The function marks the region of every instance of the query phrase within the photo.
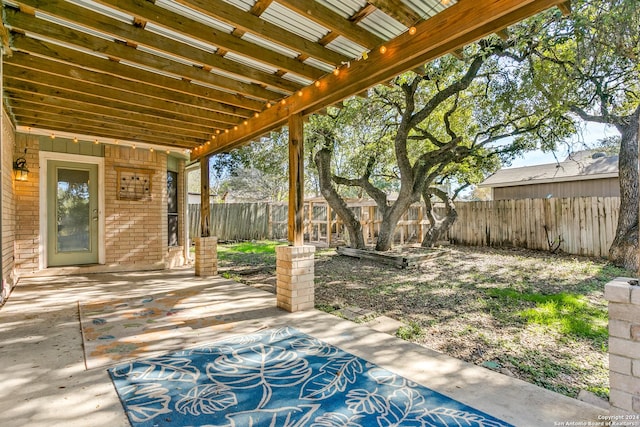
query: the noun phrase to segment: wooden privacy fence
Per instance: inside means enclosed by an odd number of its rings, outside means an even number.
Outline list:
[[[619,197],[585,197],[583,198],[561,198],[506,200],[478,202],[455,203],[459,216],[449,232],[449,241],[470,245],[515,246],[538,250],[546,250],[558,246],[561,251],[572,254],[601,257],[607,257],[609,248],[614,239],[619,212]]]
[[[219,240],[262,240],[270,238],[277,239],[287,238],[287,207],[268,203],[243,203],[231,204],[211,204],[211,212],[210,231],[212,236],[217,236]],[[191,239],[200,235],[200,204],[189,204],[189,235]],[[280,223],[271,226],[271,218],[280,219],[284,215],[284,225]]]
[[[619,211],[619,197],[587,197],[576,198],[527,199],[471,202],[457,202],[458,219],[451,228],[446,238],[453,243],[480,246],[514,246],[537,250],[558,249],[567,253],[589,256],[606,257],[614,237]],[[239,204],[211,204],[211,232],[221,240],[287,239],[287,205],[279,203],[243,203]],[[324,200],[314,199],[304,203],[304,221],[305,241],[333,245],[344,243],[348,238],[345,227]],[[423,212],[424,205],[414,204],[399,222],[394,238],[397,244],[420,243],[429,224]],[[347,204],[362,224],[365,241],[373,246],[382,219],[374,202],[369,200],[352,201]],[[189,205],[190,238],[199,236],[199,204]],[[436,212],[444,216],[444,207],[436,207]]]

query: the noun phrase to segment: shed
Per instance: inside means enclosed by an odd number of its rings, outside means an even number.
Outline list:
[[[559,197],[618,197],[620,193],[618,174],[618,156],[608,156],[603,153],[585,150],[569,155],[565,160],[561,162],[521,167],[500,169],[481,183],[479,187],[491,188],[492,200]]]

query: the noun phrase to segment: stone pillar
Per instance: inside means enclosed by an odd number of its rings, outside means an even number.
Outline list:
[[[217,274],[217,237],[213,236],[214,237],[203,237],[195,238],[195,276],[211,276]]]
[[[315,246],[276,246],[276,268],[277,280],[276,284],[277,304],[278,308],[291,312],[314,309],[314,258]]]
[[[617,278],[605,285],[605,297],[609,302],[609,362],[610,384],[610,409],[612,414],[640,414],[640,286],[631,284],[629,278]]]

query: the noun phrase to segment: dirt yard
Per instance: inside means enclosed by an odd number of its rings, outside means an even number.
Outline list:
[[[400,321],[406,325],[397,332],[398,336],[472,363],[510,375],[572,397],[577,397],[582,389],[606,399],[608,395],[607,306],[603,296],[604,285],[616,276],[634,276],[631,272],[611,266],[607,261],[518,249],[505,249],[447,246],[442,248],[442,253],[416,268],[402,269],[372,261],[337,255],[334,249],[319,249],[316,253],[316,308],[341,315],[341,309],[356,307],[370,313],[359,321],[367,321],[373,316],[384,315]],[[222,274],[253,286],[272,291],[275,283],[275,255],[268,250],[236,252],[232,246],[220,246],[220,265]]]

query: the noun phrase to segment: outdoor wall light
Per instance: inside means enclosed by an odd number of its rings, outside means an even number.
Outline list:
[[[28,181],[28,175],[29,171],[27,167],[27,162],[25,157],[21,156],[14,161],[13,166],[14,175],[16,181]],[[26,155],[26,148],[25,153]]]

